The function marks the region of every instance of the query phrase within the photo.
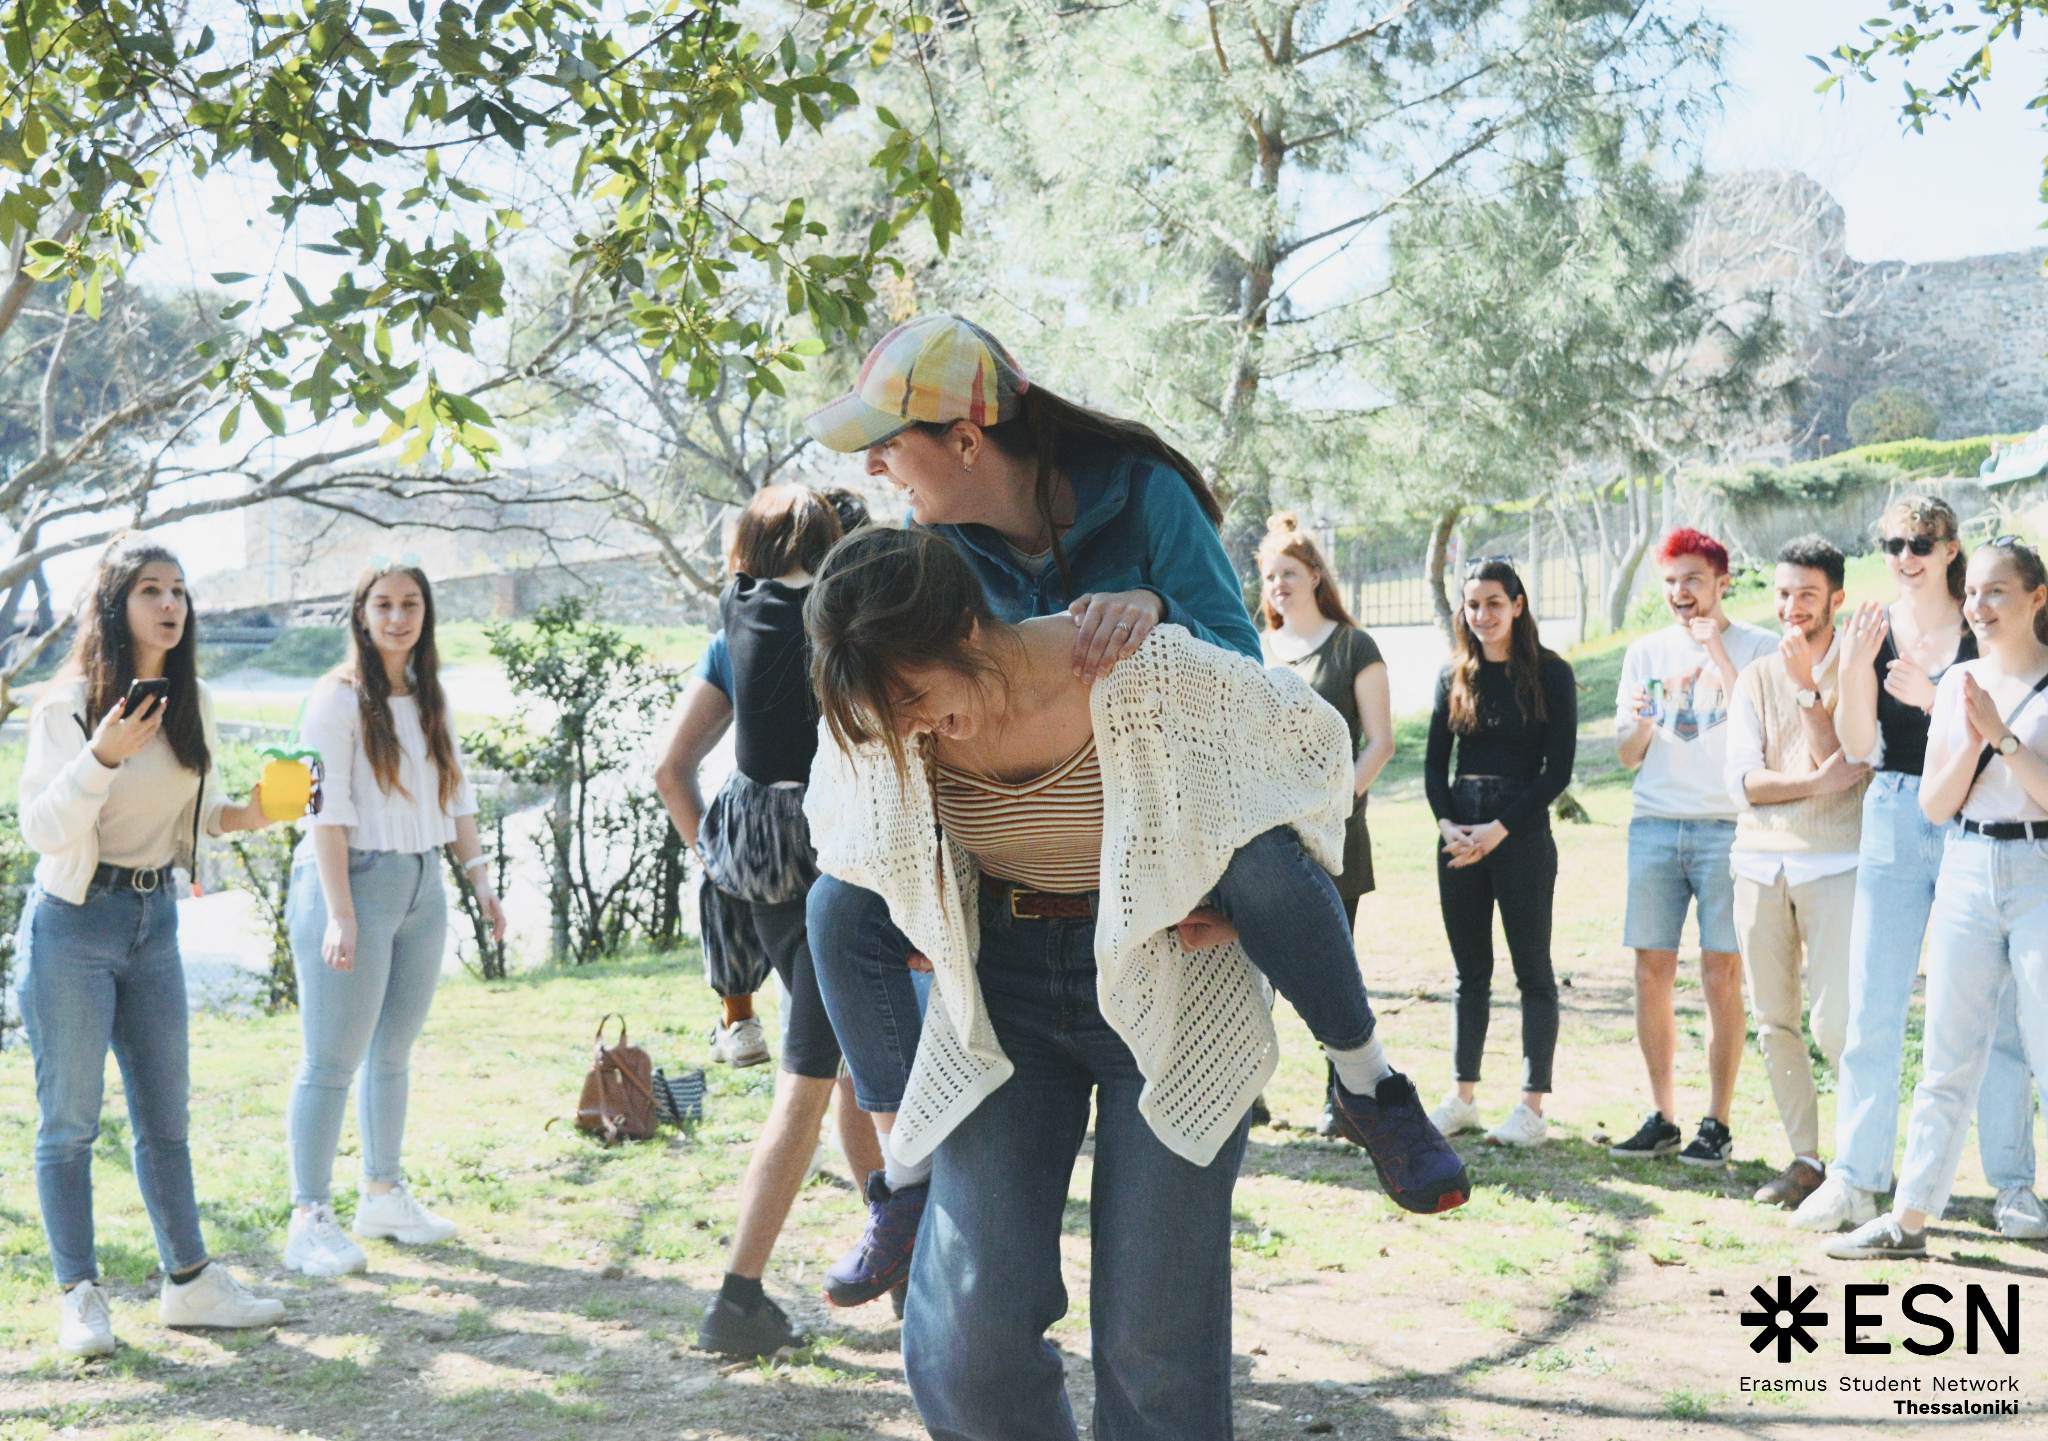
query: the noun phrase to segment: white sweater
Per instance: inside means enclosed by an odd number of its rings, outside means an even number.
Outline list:
[[[91,751],[85,724],[86,698],[83,680],[67,676],[51,681],[38,697],[29,720],[27,750],[19,787],[19,823],[24,842],[39,854],[34,876],[48,893],[73,904],[81,904],[101,857],[100,815],[116,787],[128,783],[129,767],[103,767]],[[162,792],[157,802],[177,814],[172,831],[173,861],[189,870],[195,862],[191,847],[194,805],[200,805],[203,828],[208,835],[219,835],[219,817],[226,800],[219,789],[217,763],[221,752],[210,695],[204,682],[197,683],[204,738],[215,764],[203,778],[177,768],[134,768],[137,781]],[[152,745],[169,745],[159,737]]]
[[[1352,808],[1348,734],[1343,719],[1298,676],[1197,641],[1178,625],[1162,625],[1091,690],[1091,710],[1103,777],[1105,812],[1095,949],[1101,1014],[1130,1048],[1146,1083],[1138,1107],[1164,1145],[1198,1166],[1213,1159],[1276,1067],[1276,1039],[1259,975],[1237,942],[1187,954],[1170,931],[1216,886],[1237,849],[1276,825],[1293,826],[1313,859],[1335,874],[1341,867],[1344,826]],[[902,779],[880,746],[844,753],[824,734],[804,806],[822,872],[881,894],[895,923],[933,965],[935,990],[890,1144],[906,1163],[925,1157],[1015,1069],[998,1044],[976,978],[979,878],[973,859],[938,829],[925,769],[913,764]]]

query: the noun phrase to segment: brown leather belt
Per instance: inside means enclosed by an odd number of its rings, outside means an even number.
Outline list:
[[[984,880],[985,888],[998,893],[994,899],[1007,909],[1010,918],[1018,920],[1092,920],[1096,913],[1097,892],[1061,893],[1032,890],[992,877]]]

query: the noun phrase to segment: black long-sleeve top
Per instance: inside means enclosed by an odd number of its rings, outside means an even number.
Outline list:
[[[1452,787],[1451,758],[1456,739],[1456,775],[1496,776],[1523,783],[1523,788],[1499,817],[1511,833],[1547,821],[1547,809],[1567,788],[1575,759],[1577,723],[1576,682],[1569,663],[1547,650],[1541,660],[1540,681],[1547,717],[1536,723],[1522,717],[1504,662],[1481,661],[1476,685],[1478,726],[1470,735],[1454,735],[1449,722],[1450,670],[1447,666],[1438,679],[1425,756],[1425,790],[1433,813],[1439,821],[1450,816]]]

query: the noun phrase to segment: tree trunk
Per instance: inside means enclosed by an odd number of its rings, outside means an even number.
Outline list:
[[[1447,641],[1455,641],[1452,619],[1454,610],[1446,590],[1446,568],[1449,545],[1462,514],[1462,506],[1449,506],[1441,512],[1432,526],[1427,546],[1425,561],[1425,577],[1435,618]]]
[[[1589,582],[1583,551],[1572,534],[1554,484],[1546,498],[1562,544],[1570,555],[1574,571],[1578,628],[1578,640],[1582,643],[1590,638],[1591,611]]]
[[[1609,631],[1619,630],[1624,624],[1636,574],[1654,536],[1648,481],[1632,478],[1628,481],[1629,529],[1616,562],[1607,597],[1607,622]]]
[[[552,840],[550,888],[551,934],[550,952],[552,960],[558,965],[568,962],[571,952],[571,893],[573,884],[570,869],[570,848],[572,843],[574,788],[570,777],[565,774],[557,780],[555,793],[547,818]]]

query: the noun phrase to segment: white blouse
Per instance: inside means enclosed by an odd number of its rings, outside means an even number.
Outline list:
[[[1963,676],[1972,674],[1996,706],[2023,747],[2048,758],[2048,691],[2026,699],[2036,677],[2007,678],[1992,668],[1989,660],[1982,658],[1952,664],[1937,684],[1927,754],[1951,754],[1967,733]],[[2025,791],[2003,758],[1994,755],[1962,804],[1961,817],[1981,823],[2048,820],[2048,812]]]
[[[457,817],[476,814],[477,802],[457,745],[455,754],[464,774],[448,808],[440,803],[438,771],[430,756],[415,696],[391,696],[389,705],[400,749],[398,786],[387,792],[379,786],[361,736],[357,694],[351,685],[329,676],[317,684],[302,716],[300,744],[319,753],[324,769],[321,810],[308,820],[309,827],[338,826],[347,828],[350,849],[420,854],[454,842]],[[310,853],[311,831],[302,845]]]

